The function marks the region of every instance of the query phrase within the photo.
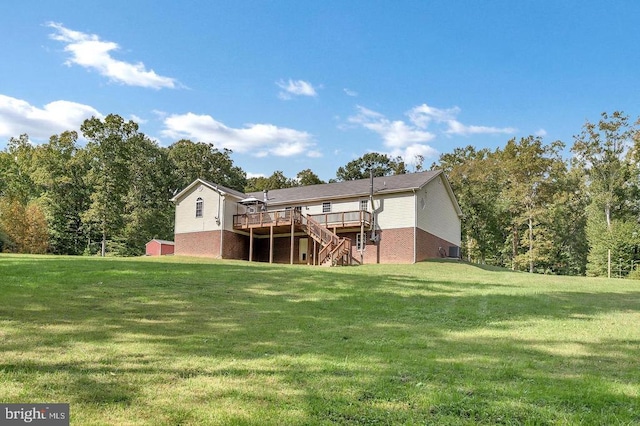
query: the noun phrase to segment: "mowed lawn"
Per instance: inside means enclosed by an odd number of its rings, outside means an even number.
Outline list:
[[[640,283],[635,281],[542,276],[488,269],[456,262],[426,262],[414,265],[377,265],[330,268],[191,259],[175,257],[131,259],[0,255],[0,403],[70,402],[72,425],[168,425],[245,424],[250,425],[379,424],[578,424],[611,425],[640,423]]]

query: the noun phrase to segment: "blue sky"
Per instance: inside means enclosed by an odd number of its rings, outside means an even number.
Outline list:
[[[279,169],[291,178],[308,167],[325,180],[335,177],[337,168],[370,151],[402,156],[409,162],[422,154],[426,168],[442,154],[467,145],[494,148],[504,145],[509,138],[540,134],[547,143],[560,139],[570,146],[586,120],[597,121],[601,113],[622,110],[635,119],[640,115],[640,26],[640,2],[632,1],[235,1],[45,1],[24,0],[0,4],[0,27],[4,36],[0,50],[0,150],[10,138],[26,132],[35,144],[63,131],[77,129],[85,118],[113,113],[138,122],[142,131],[165,147],[182,138],[213,143],[216,147],[233,149],[233,161],[251,176],[268,175]]]

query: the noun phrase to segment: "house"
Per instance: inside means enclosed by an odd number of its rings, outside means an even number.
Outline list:
[[[273,190],[246,194],[200,179],[194,181],[171,200],[176,203],[175,230],[175,254],[266,262],[321,265],[377,263],[413,263],[430,258],[458,257],[461,238],[461,211],[448,181],[442,171],[427,171],[417,173]]]
[[[147,243],[145,252],[147,256],[157,256],[174,254],[174,247],[175,245],[173,241],[169,241],[156,239],[153,239]]]

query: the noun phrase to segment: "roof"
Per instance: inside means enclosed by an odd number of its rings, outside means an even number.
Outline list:
[[[176,244],[172,241],[163,240],[157,239],[153,239],[146,244],[148,244],[152,242],[157,242],[161,244],[168,245],[172,245]]]
[[[268,191],[268,204],[273,205],[291,206],[297,204],[344,198],[363,197],[368,197],[371,190],[371,179],[366,179],[347,181],[271,190]],[[442,170],[435,170],[422,172],[380,177],[374,177],[373,182],[373,189],[374,195],[404,192],[418,190],[422,188],[438,176],[442,176],[447,191],[451,199],[458,216],[463,216],[452,189]],[[245,194],[235,190],[200,179],[197,179],[179,193],[173,197],[171,201],[176,201],[197,185],[202,184],[224,195],[231,195],[240,201],[249,197],[253,197],[259,200],[263,198],[263,191]]]
[[[184,189],[175,195],[171,200],[175,202],[192,189],[199,184],[206,186],[224,195],[230,195],[236,198],[241,199],[247,198],[245,194],[239,191],[211,182],[201,179],[197,179],[194,181]]]
[[[353,197],[364,197],[369,196],[371,187],[371,180],[367,178],[358,180],[340,182],[271,190],[268,193],[268,201],[270,205],[288,204],[330,199]],[[441,174],[442,170],[405,174],[373,178],[373,187],[374,195],[386,193],[402,192],[419,189]],[[254,192],[246,195],[257,197],[263,192]]]

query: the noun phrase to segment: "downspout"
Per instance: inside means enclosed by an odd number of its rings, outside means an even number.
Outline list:
[[[371,235],[371,239],[375,244],[377,243],[376,234],[376,221],[374,201],[373,195],[374,194],[373,174],[371,170],[370,175],[370,192],[369,196],[370,202],[371,218],[372,222],[371,226],[372,228]]]
[[[224,221],[224,217],[223,215],[221,219],[221,205],[224,200],[223,200],[217,186],[216,184],[216,192],[218,192],[219,199],[218,206],[218,214],[216,218],[216,222],[217,224],[220,228],[220,242],[219,247],[220,251],[219,256],[220,259],[223,259],[223,243]]]
[[[413,264],[417,263],[417,235],[418,219],[418,215],[417,196],[416,189],[413,189],[414,203],[414,216],[413,239]]]

